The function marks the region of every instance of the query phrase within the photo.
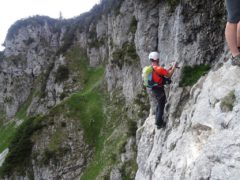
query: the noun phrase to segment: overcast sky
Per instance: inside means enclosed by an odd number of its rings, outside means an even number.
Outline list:
[[[95,4],[99,3],[100,0],[5,0],[1,2],[0,9],[0,51],[4,49],[1,45],[2,45],[5,39],[7,32],[7,31],[12,24],[18,20],[24,18],[36,15],[43,15],[48,16],[54,18],[58,18],[60,14],[61,11],[62,13],[63,18],[69,18],[77,16],[84,12],[89,11]]]

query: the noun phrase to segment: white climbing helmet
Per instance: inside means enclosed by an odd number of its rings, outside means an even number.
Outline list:
[[[159,60],[159,53],[157,52],[151,52],[149,55],[149,60]]]

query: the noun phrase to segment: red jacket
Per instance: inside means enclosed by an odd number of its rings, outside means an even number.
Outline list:
[[[163,80],[160,76],[159,78],[159,75],[166,76],[169,74],[168,70],[167,70],[160,66],[153,66],[154,71],[153,72],[153,77],[152,77],[154,82],[159,83],[157,84],[161,85]]]

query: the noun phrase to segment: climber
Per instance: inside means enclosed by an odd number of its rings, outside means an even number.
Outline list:
[[[156,117],[155,124],[157,125],[157,129],[159,129],[166,126],[166,123],[163,119],[164,109],[166,101],[166,97],[164,89],[163,80],[164,79],[160,76],[164,76],[170,78],[171,78],[177,66],[177,63],[175,63],[167,70],[160,66],[159,65],[159,53],[157,52],[151,52],[149,55],[149,60],[151,61],[153,69],[153,72],[152,77],[153,81],[157,83],[159,85],[152,88],[152,91],[157,101],[156,113]]]
[[[240,0],[226,0],[226,4],[228,16],[227,22],[225,30],[225,37],[232,55],[231,61],[232,59],[232,65],[236,65],[240,66]]]

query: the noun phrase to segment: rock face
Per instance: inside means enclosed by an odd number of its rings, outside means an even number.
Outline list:
[[[4,88],[2,88],[0,94],[1,98],[1,104],[4,105],[0,110],[4,114],[8,117],[13,117],[19,109],[22,104],[26,102],[31,95],[32,88],[38,91],[42,90],[37,90],[40,83],[36,83],[37,79],[46,74],[54,59],[57,46],[58,46],[57,42],[59,42],[55,34],[53,34],[51,29],[54,24],[50,21],[51,19],[44,17],[36,17],[31,19],[37,23],[35,25],[31,25],[31,20],[27,20],[22,20],[13,25],[9,31],[8,36],[5,42],[6,47],[3,53],[5,57],[0,63],[1,75],[1,84],[4,84]],[[26,21],[27,27],[23,25],[25,21]],[[54,22],[56,20],[51,20]],[[16,28],[16,33],[14,28]]]
[[[80,130],[75,127],[79,127],[77,122],[71,119],[61,116],[54,116],[52,120],[52,125],[48,125],[48,127],[43,130],[39,136],[43,138],[37,141],[34,145],[32,152],[34,156],[32,161],[33,167],[31,170],[34,175],[34,179],[77,179],[82,174],[83,170],[89,162],[92,154],[91,148],[85,143],[83,130]],[[62,142],[56,142],[60,140]],[[68,138],[63,138],[66,136]]]
[[[90,12],[69,20],[57,20],[46,17],[34,17],[20,21],[11,27],[5,42],[5,49],[0,55],[0,94],[0,122],[6,123],[14,121],[18,123],[23,121],[27,118],[41,115],[43,126],[41,130],[31,134],[32,145],[30,161],[24,176],[13,172],[12,176],[5,176],[5,179],[75,179],[84,178],[85,169],[95,166],[90,163],[105,152],[111,163],[101,170],[93,179],[108,179],[117,180],[128,178],[140,180],[157,179],[235,179],[239,178],[238,129],[239,81],[237,77],[239,73],[239,68],[226,64],[221,67],[215,65],[218,61],[222,62],[225,57],[223,32],[225,20],[224,2],[204,0],[200,2],[195,0],[168,1],[148,0],[103,0],[99,5],[94,7]],[[154,105],[152,97],[144,95],[145,90],[142,86],[141,71],[144,66],[149,64],[148,57],[149,52],[156,50],[160,52],[161,64],[167,66],[174,61],[178,61],[181,67],[186,65],[207,64],[212,65],[212,70],[198,81],[193,87],[179,87],[178,83],[181,78],[181,71],[177,71],[173,78],[174,83],[168,89],[168,103],[166,109],[168,124],[166,130],[156,130],[154,124]],[[108,122],[115,122],[101,126],[107,129],[115,128],[111,133],[99,132],[101,138],[106,138],[103,147],[114,143],[114,149],[120,149],[112,154],[104,148],[99,154],[99,144],[94,147],[87,141],[84,121],[80,123],[82,108],[74,107],[82,102],[87,103],[88,98],[83,96],[96,89],[101,90],[106,102],[101,114],[108,114],[102,119]],[[103,80],[91,84],[86,73],[100,67],[104,68]],[[93,112],[87,122],[95,122]],[[149,116],[149,102],[152,106]],[[138,129],[136,134],[136,123]],[[93,154],[98,151],[98,155]]]
[[[1,90],[1,103],[5,105],[1,109],[9,117],[14,116],[20,105],[26,101],[30,94],[30,90],[35,86],[34,82],[41,76],[46,76],[47,82],[46,87],[41,88],[46,91],[47,97],[35,100],[43,102],[36,105],[32,105],[33,109],[29,108],[29,112],[45,113],[47,109],[55,105],[60,101],[59,97],[64,90],[64,84],[56,85],[54,74],[57,70],[58,66],[66,64],[66,57],[59,55],[72,45],[77,44],[86,51],[92,67],[96,66],[107,60],[106,76],[108,91],[113,91],[113,89],[121,89],[127,101],[132,101],[141,88],[141,78],[139,75],[142,67],[148,64],[147,58],[149,51],[156,50],[160,50],[161,63],[166,65],[176,60],[183,64],[197,64],[214,61],[221,55],[224,45],[222,31],[215,31],[224,21],[224,16],[223,3],[215,2],[201,2],[183,1],[177,6],[171,7],[166,3],[153,0],[147,2],[119,1],[114,10],[108,9],[107,5],[112,4],[106,2],[101,5],[101,14],[97,14],[94,10],[88,14],[90,17],[81,16],[71,21],[59,21],[44,17],[35,17],[28,20],[21,20],[11,28],[6,40],[4,54],[6,60],[1,61],[1,80],[2,84],[6,84],[6,88]],[[210,11],[206,10],[205,7],[215,7]],[[19,88],[20,84],[24,91]],[[66,91],[73,91],[71,88]],[[85,24],[81,21],[86,20]],[[34,106],[39,106],[38,109]]]
[[[211,71],[204,77],[191,89],[189,101],[184,107],[181,116],[177,119],[169,117],[167,129],[161,130],[157,130],[154,126],[154,116],[149,116],[144,125],[139,130],[141,137],[138,144],[138,155],[137,159],[139,168],[135,179],[238,179],[239,177],[239,132],[239,126],[238,122],[239,118],[239,81],[236,79],[240,71],[239,67],[232,67],[229,63],[215,71]]]

